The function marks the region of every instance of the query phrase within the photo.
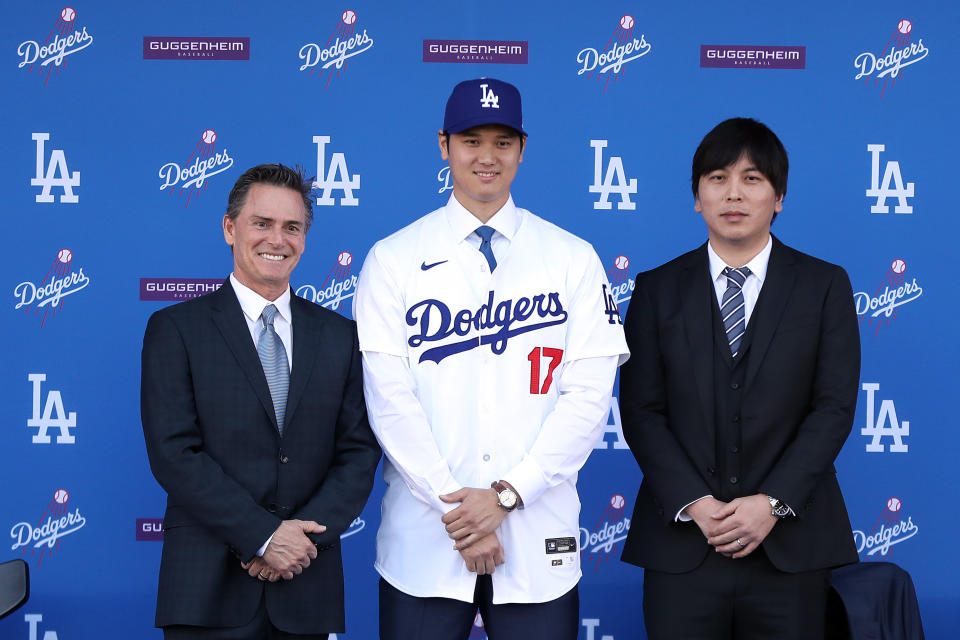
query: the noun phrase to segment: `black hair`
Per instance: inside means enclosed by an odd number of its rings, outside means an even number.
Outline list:
[[[704,137],[693,156],[692,169],[692,189],[694,196],[698,196],[699,182],[702,176],[734,164],[744,155],[748,156],[759,172],[769,180],[777,196],[782,198],[786,194],[789,163],[786,150],[776,135],[765,125],[753,119],[747,118],[732,118],[722,122],[715,127]]]

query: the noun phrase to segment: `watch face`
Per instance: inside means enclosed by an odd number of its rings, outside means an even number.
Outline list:
[[[516,505],[517,501],[517,495],[513,492],[508,489],[499,493],[499,498],[500,504],[504,507],[508,509],[512,509]]]

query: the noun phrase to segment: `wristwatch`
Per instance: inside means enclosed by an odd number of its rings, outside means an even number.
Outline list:
[[[771,506],[771,514],[779,519],[784,518],[790,514],[790,508],[779,500],[771,496],[767,495],[769,501]]]
[[[519,507],[522,508],[520,500],[516,492],[506,486],[500,481],[491,482],[491,487],[497,492],[500,507],[509,512]]]

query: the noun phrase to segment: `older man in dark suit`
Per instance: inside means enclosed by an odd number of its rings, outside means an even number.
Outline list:
[[[262,165],[246,171],[232,188],[223,222],[224,235],[234,258],[234,271],[217,292],[158,311],[150,318],[143,341],[141,402],[142,422],[152,471],[168,494],[156,620],[167,638],[321,638],[344,629],[342,568],[339,536],[359,514],[370,491],[380,451],[367,421],[362,389],[360,357],[354,322],[291,294],[289,277],[304,249],[311,218],[310,183],[298,172],[281,165]]]
[[[632,358],[622,369],[621,393],[624,433],[644,474],[622,559],[645,568],[644,613],[650,639],[799,639],[822,638],[829,568],[857,561],[851,530],[833,463],[852,427],[859,379],[859,334],[849,279],[841,268],[788,248],[770,234],[771,223],[783,206],[788,170],[787,154],[773,131],[753,120],[738,118],[719,123],[702,141],[692,161],[695,207],[707,225],[709,241],[699,248],[638,277],[625,327]]]

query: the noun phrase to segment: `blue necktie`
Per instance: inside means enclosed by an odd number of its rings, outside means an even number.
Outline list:
[[[491,239],[495,231],[492,227],[484,225],[477,228],[475,232],[482,240],[479,250],[487,260],[491,273],[496,269],[497,262],[492,250]]]
[[[274,327],[273,322],[278,310],[272,303],[264,308],[261,316],[264,326],[259,337],[257,349],[263,368],[273,402],[279,430],[282,436],[284,427],[285,411],[289,386],[289,366],[285,347]]]
[[[727,278],[727,287],[723,294],[721,304],[721,314],[729,346],[733,357],[737,357],[746,328],[745,311],[745,303],[742,288],[747,278],[751,273],[746,266],[737,269],[726,267],[722,272]]]

